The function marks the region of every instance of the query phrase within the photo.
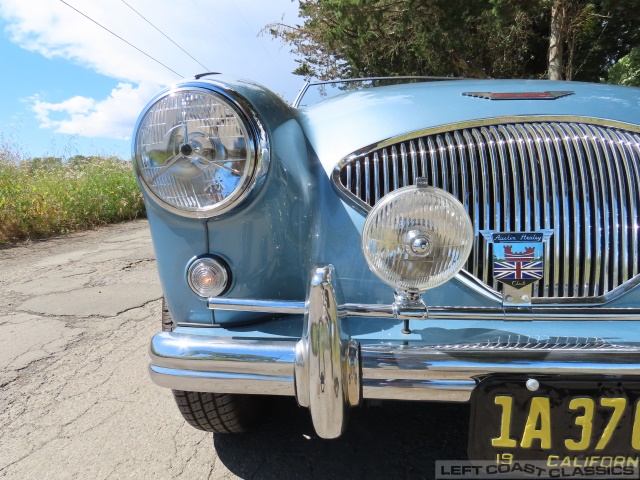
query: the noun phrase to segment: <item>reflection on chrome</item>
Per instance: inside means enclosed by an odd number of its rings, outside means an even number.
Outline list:
[[[428,318],[519,319],[518,314],[508,313],[501,308],[423,308],[420,299],[396,297],[396,305],[359,305],[342,303],[339,280],[333,267],[329,265],[314,269],[306,302],[211,298],[208,303],[210,308],[286,314],[304,315],[305,323],[302,339],[259,340],[244,336],[223,337],[188,334],[177,331],[159,333],[153,337],[150,348],[150,376],[157,385],[179,390],[222,393],[241,393],[295,396],[300,405],[309,408],[316,432],[323,438],[337,438],[346,428],[349,409],[367,399],[468,401],[478,379],[493,373],[517,374],[525,371],[530,375],[631,375],[640,370],[640,346],[626,344],[618,345],[599,338],[500,336],[479,342],[436,345],[413,339],[386,343],[357,341],[349,335],[347,317],[371,317],[397,320],[416,320]],[[589,309],[589,320],[640,320],[640,314],[619,310]],[[547,320],[585,320],[587,308],[536,313],[536,318]]]
[[[334,168],[333,181],[343,198],[365,214],[387,192],[416,183],[417,177],[426,177],[429,184],[446,190],[463,202],[475,225],[476,239],[465,269],[484,283],[487,289],[502,290],[493,278],[489,258],[489,247],[477,234],[479,230],[515,231],[554,230],[554,236],[545,249],[545,268],[543,280],[533,284],[534,301],[552,299],[558,304],[603,297],[638,275],[640,267],[640,245],[636,226],[640,218],[640,207],[637,203],[640,180],[640,130],[638,126],[583,117],[541,117],[504,117],[450,125],[411,133],[376,144],[349,155]],[[360,171],[372,172],[371,181],[362,182]],[[500,171],[510,171],[511,181],[501,181]],[[539,189],[526,188],[530,184],[540,185]],[[371,184],[378,193],[371,195]]]

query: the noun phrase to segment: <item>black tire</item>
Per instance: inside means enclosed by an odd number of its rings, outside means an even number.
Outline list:
[[[174,398],[183,417],[191,426],[204,431],[218,433],[241,433],[250,429],[256,422],[260,415],[260,409],[262,397],[249,395],[226,394],[173,390]]]

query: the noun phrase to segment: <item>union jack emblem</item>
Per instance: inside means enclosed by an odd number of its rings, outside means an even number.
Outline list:
[[[498,281],[519,289],[524,287],[543,278],[544,273],[543,250],[544,241],[551,236],[552,231],[529,232],[492,232],[484,231],[480,232],[493,244],[493,276]]]

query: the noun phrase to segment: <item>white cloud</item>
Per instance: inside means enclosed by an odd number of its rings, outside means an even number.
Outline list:
[[[55,133],[78,135],[88,137],[100,137],[126,140],[130,138],[135,122],[142,109],[148,101],[159,89],[157,85],[145,82],[135,87],[131,84],[119,83],[105,100],[99,101],[86,97],[76,96],[58,103],[52,103],[41,101],[38,97],[34,97],[32,109],[40,123],[40,127],[53,129]],[[57,114],[62,114],[64,119],[56,119]]]
[[[60,1],[44,0],[0,0],[0,15],[8,24],[6,29],[12,41],[24,48],[50,58],[59,57],[78,63],[109,77],[135,83],[146,81],[166,85],[203,71],[203,67],[165,37],[154,26],[170,38],[210,70],[250,77],[278,90],[276,83],[291,82],[290,71],[296,66],[285,47],[267,37],[258,35],[259,30],[268,23],[280,20],[284,12],[297,18],[297,6],[290,0],[272,0],[268,2],[245,0],[222,1],[188,0],[178,3],[173,0],[127,0],[129,4],[155,26],[150,25],[123,2],[112,0],[65,0],[69,4],[147,54],[143,54]],[[166,68],[146,55],[164,64]]]
[[[52,129],[56,132],[100,137],[119,138],[129,135],[140,110],[160,86],[165,86],[203,71],[200,65],[122,2],[113,0],[64,0],[69,4],[146,53],[142,53],[103,29],[61,1],[45,0],[0,0],[0,16],[6,23],[5,31],[13,43],[49,58],[61,58],[121,82],[107,97],[107,92],[96,93],[95,98],[80,97],[70,91],[66,100],[56,103],[43,101],[49,96],[45,85],[39,97],[33,99],[32,108],[42,128]],[[248,77],[261,83],[292,100],[301,80],[290,73],[296,66],[287,49],[268,37],[258,36],[258,30],[268,23],[280,20],[284,13],[291,24],[297,17],[297,4],[289,0],[271,0],[267,2],[251,0],[212,1],[208,0],[126,0],[132,7],[210,70]]]
[[[162,84],[172,83],[179,77],[106,31],[60,1],[42,0],[31,0],[27,2],[19,0],[0,0],[0,14],[8,23],[6,30],[13,42],[30,51],[37,52],[48,58],[63,58],[84,66],[106,76],[131,82],[152,81]],[[174,70],[185,69],[183,75],[189,74],[192,67],[186,68],[186,61],[172,57],[160,48],[151,27],[121,2],[107,1],[69,0],[69,3],[85,14],[163,63],[172,64]]]

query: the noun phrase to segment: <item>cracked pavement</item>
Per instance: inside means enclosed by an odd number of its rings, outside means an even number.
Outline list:
[[[169,390],[154,386],[147,375],[147,348],[150,337],[160,329],[161,292],[146,220],[140,220],[42,241],[28,242],[0,250],[0,477],[22,479],[192,478],[197,479],[254,478],[433,478],[435,459],[464,459],[469,411],[468,406],[389,402],[377,407],[354,409],[347,433],[336,441],[325,441],[315,436],[307,411],[288,398],[269,400],[264,424],[251,433],[239,435],[213,435],[192,428],[182,420]]]

